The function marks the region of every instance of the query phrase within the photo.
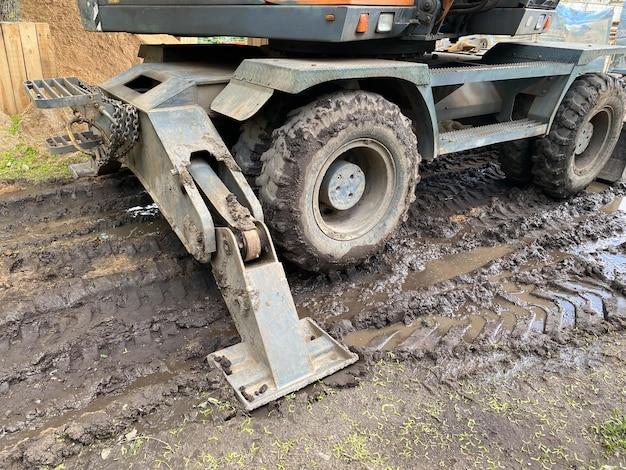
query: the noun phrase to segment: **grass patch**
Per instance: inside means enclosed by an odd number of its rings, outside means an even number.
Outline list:
[[[85,160],[78,155],[60,156],[51,155],[40,151],[33,146],[22,143],[18,143],[13,147],[0,153],[0,180],[7,181],[14,181],[19,180],[29,182],[39,182],[52,179],[62,179],[71,177],[68,165],[74,163]]]
[[[11,125],[7,128],[6,127],[6,132],[11,135],[15,135],[18,133],[22,116],[18,115],[14,115],[10,116],[11,121]]]
[[[626,451],[626,416],[620,415],[616,409],[614,409],[614,416],[602,423],[593,427],[595,432],[602,438],[604,447],[605,447],[612,452],[617,452]]]

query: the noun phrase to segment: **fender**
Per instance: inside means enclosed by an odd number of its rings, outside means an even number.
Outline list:
[[[390,78],[400,80],[414,84],[427,102],[432,101],[425,96],[425,86],[431,81],[427,64],[414,63],[380,59],[331,59],[319,60],[297,59],[247,59],[242,62],[227,85],[211,104],[211,110],[241,122],[250,118],[263,107],[276,91],[292,94],[298,94],[320,84],[336,81],[377,78]]]

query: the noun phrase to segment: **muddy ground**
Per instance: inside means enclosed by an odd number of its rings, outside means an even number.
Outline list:
[[[311,316],[361,355],[362,361],[348,370],[249,414],[236,402],[221,376],[205,362],[206,355],[239,340],[209,270],[189,256],[131,173],[31,187],[5,185],[0,191],[0,395],[0,467],[5,468],[420,468],[625,468],[626,456],[607,447],[603,425],[626,415],[626,201],[626,186],[595,184],[567,202],[549,199],[531,187],[509,187],[500,170],[493,149],[450,155],[422,165],[416,200],[408,219],[381,254],[364,265],[331,276],[310,274],[285,266],[300,316]]]
[[[253,412],[245,413],[221,378],[204,360],[207,354],[239,340],[209,270],[187,254],[133,176],[126,173],[99,179],[35,186],[1,185],[0,191],[0,469],[231,468],[626,468],[625,444],[611,451],[608,430],[626,414],[626,304],[625,185],[596,185],[569,201],[552,201],[530,188],[516,189],[507,185],[491,150],[445,157],[424,166],[415,204],[409,218],[381,255],[358,268],[331,276],[308,274],[286,266],[300,316],[310,315],[364,358],[348,371]],[[122,34],[88,34],[81,30],[75,0],[23,0],[23,20],[50,22],[60,76],[76,75],[95,84],[134,64],[139,38]],[[56,133],[61,118],[48,120],[27,111],[21,128],[34,142]],[[0,135],[0,149],[18,139],[14,136]],[[0,114],[0,129],[9,126],[9,118]]]

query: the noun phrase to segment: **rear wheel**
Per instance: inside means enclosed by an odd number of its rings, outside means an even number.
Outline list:
[[[285,122],[288,109],[288,104],[286,100],[270,102],[262,111],[252,118],[246,121],[241,125],[239,138],[232,149],[233,156],[251,185],[254,189],[256,178],[260,175],[262,167],[261,156],[271,145],[273,131]]]
[[[532,181],[532,152],[534,139],[521,139],[500,144],[499,151],[499,160],[501,168],[505,175],[508,181],[517,186],[524,186],[528,184]]]
[[[537,140],[533,171],[535,183],[546,193],[554,197],[563,198],[573,195],[583,189],[595,179],[610,158],[621,131],[626,103],[626,97],[621,83],[615,78],[606,74],[595,73],[584,75],[575,80],[560,106],[548,136]]]
[[[280,246],[285,257],[302,268],[315,271],[334,271],[364,261],[379,250],[401,221],[405,219],[410,204],[414,199],[414,189],[418,179],[417,171],[420,158],[417,149],[417,141],[408,119],[402,115],[398,107],[376,94],[362,91],[333,93],[293,112],[286,124],[276,131],[273,144],[263,156],[263,170],[257,182],[266,220],[276,243]]]

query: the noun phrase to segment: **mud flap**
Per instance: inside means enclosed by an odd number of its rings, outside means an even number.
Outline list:
[[[226,228],[216,228],[217,251],[211,262],[216,280],[241,336],[242,342],[211,354],[207,359],[223,370],[229,383],[247,410],[252,410],[284,396],[356,362],[359,357],[337,342],[309,318],[299,320],[282,265],[278,260],[271,244],[258,260],[244,264],[235,234]],[[260,223],[258,229],[265,232],[268,241],[270,240],[264,225]]]

